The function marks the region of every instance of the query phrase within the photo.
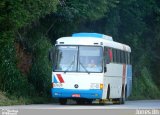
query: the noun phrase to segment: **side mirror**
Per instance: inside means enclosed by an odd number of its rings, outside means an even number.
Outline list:
[[[52,65],[54,61],[54,57],[55,51],[53,47],[49,50],[48,54],[48,58],[51,63],[52,61]]]
[[[107,72],[107,67],[104,67],[104,73]]]

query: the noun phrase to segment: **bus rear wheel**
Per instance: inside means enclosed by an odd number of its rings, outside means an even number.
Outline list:
[[[125,102],[125,97],[121,97],[119,100],[119,104],[124,104]]]
[[[67,101],[67,99],[65,99],[61,98],[60,100],[59,98],[59,103],[62,105],[66,105]]]
[[[126,91],[125,92],[126,88],[124,90],[124,85],[122,86],[121,97],[116,100],[118,100],[118,104],[124,104],[125,103],[126,93],[125,95]]]
[[[125,102],[125,97],[121,96],[121,98],[112,99],[113,104],[124,104]]]

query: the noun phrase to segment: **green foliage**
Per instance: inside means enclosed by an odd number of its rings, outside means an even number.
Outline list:
[[[14,43],[12,38],[13,36],[12,32],[5,32],[7,33],[2,33],[0,36],[1,39],[0,44],[1,48],[0,53],[0,69],[1,67],[0,74],[0,89],[6,92],[10,92],[10,93],[18,95],[18,96],[27,94],[26,87],[28,87],[27,80],[25,76],[23,76],[17,68],[16,63],[15,54]]]
[[[49,28],[47,32],[48,37],[51,39],[52,43],[54,43],[56,39],[62,36],[68,36],[72,34],[74,32],[85,31],[86,28],[87,30],[87,26],[85,29],[80,28],[87,22],[89,22],[97,20],[102,18],[108,13],[110,8],[115,7],[118,3],[118,1],[116,0],[107,0],[109,1],[103,0],[99,0],[101,1],[95,0],[74,0],[61,0],[60,4],[57,7],[57,12],[53,14],[47,15],[44,19],[42,23],[46,22],[45,23],[44,26]]]
[[[16,36],[18,29],[19,31],[23,28],[25,30],[29,30],[27,29],[32,28],[31,23],[35,22],[38,23],[39,18],[43,18],[46,14],[52,13],[56,11],[56,6],[59,2],[56,0],[43,0],[45,1],[39,0],[34,1],[30,0],[1,0],[0,3],[0,25],[1,23],[0,30],[0,47],[1,45],[0,54],[0,90],[14,94],[18,96],[23,95],[28,95],[29,92],[33,92],[34,88],[34,85],[30,84],[28,81],[27,75],[23,75],[19,70],[17,67],[17,63],[18,61],[16,56],[15,47]],[[22,40],[17,40],[20,41],[24,41]]]
[[[154,80],[153,79],[153,74],[151,72],[151,58],[153,58],[149,53],[149,51],[146,52],[142,50],[145,53],[141,54],[140,55],[140,51],[139,54],[133,54],[137,56],[139,55],[141,57],[136,57],[139,59],[135,62],[134,63],[134,68],[133,85],[133,89],[132,94],[130,98],[131,99],[159,99],[160,97],[160,92],[157,85],[156,85]]]
[[[133,92],[130,98],[131,99],[159,99],[160,97],[160,93],[157,87],[152,79],[152,76],[148,69],[145,67],[143,67],[141,72],[141,76],[138,76],[134,78],[133,85]]]
[[[38,19],[43,17],[44,15],[54,12],[56,9],[55,5],[56,7],[58,0],[34,0],[36,1],[30,0],[10,0],[5,3],[8,4],[9,12],[11,14],[10,17],[12,20],[11,20],[14,25],[17,29],[22,27],[28,24],[29,24],[34,21],[38,21]]]
[[[59,15],[66,17],[70,19],[74,19],[83,20],[87,19],[92,20],[96,20],[103,17],[104,16],[107,11],[108,13],[109,7],[113,7],[116,3],[118,1],[114,0],[107,0],[109,1],[103,0],[99,0],[101,1],[95,0],[86,0],[88,1],[84,0],[69,0],[65,1],[62,5],[62,7],[59,7],[58,12],[60,13]]]
[[[34,56],[33,63],[29,76],[29,82],[34,86],[36,91],[37,91],[38,94],[43,95],[49,95],[50,88],[51,84],[51,77],[52,69],[51,71],[52,67],[50,63],[49,64],[48,55],[48,51],[50,47],[51,49],[51,43],[47,41],[47,38],[43,36],[39,35],[39,38],[34,47],[34,51],[33,54]]]

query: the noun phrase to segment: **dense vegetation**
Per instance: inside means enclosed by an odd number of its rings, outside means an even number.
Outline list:
[[[158,0],[83,0],[1,0],[0,3],[0,75],[0,91],[20,97],[29,96],[45,96],[50,95],[51,67],[51,65],[48,60],[48,51],[55,42],[58,37],[69,36],[73,33],[78,32],[94,32],[106,34],[112,36],[114,40],[130,45],[132,49],[133,79],[133,93],[131,97],[133,99],[156,98],[160,98],[160,78],[159,80],[160,73],[159,69],[160,65],[160,1]]]

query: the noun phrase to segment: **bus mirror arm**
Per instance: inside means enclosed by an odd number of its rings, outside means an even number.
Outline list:
[[[49,61],[52,62],[53,62],[53,56],[51,55],[53,55],[51,51],[49,51],[48,56]]]
[[[48,55],[48,60],[51,61],[51,54],[49,50]]]
[[[53,48],[51,48],[48,53],[48,58],[50,62],[52,62],[53,65],[53,59],[54,61],[53,57],[54,59],[54,53],[55,53]]]
[[[104,73],[107,72],[107,67],[104,67]]]

